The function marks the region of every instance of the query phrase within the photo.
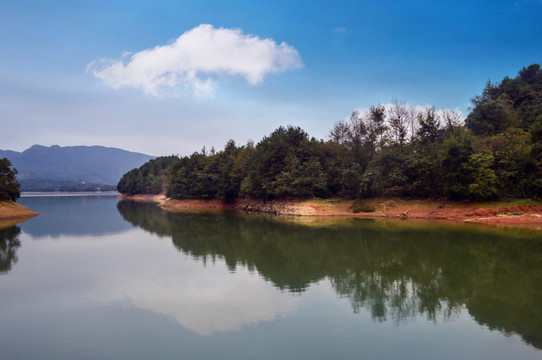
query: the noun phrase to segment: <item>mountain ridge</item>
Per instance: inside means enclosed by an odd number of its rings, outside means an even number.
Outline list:
[[[7,157],[18,171],[17,178],[24,190],[26,184],[46,183],[57,182],[89,183],[101,185],[116,185],[124,173],[140,166],[147,161],[156,157],[145,154],[116,148],[97,145],[87,146],[82,145],[62,147],[58,145],[46,146],[36,144],[21,152],[9,150],[0,150],[0,158]]]

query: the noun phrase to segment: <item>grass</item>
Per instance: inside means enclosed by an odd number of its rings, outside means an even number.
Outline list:
[[[6,200],[0,200],[0,220],[14,219],[21,218],[29,218],[37,215],[38,214],[12,201]]]

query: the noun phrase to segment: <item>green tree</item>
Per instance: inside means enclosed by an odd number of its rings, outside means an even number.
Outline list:
[[[441,127],[440,120],[435,111],[434,105],[431,107],[427,107],[424,112],[420,112],[418,115],[418,120],[419,126],[417,134],[420,140],[425,143],[429,142],[433,144],[441,139]]]
[[[408,178],[405,188],[405,194],[412,197],[421,198],[426,197],[437,198],[442,196],[444,192],[442,160],[442,152],[440,151],[443,134],[440,124],[440,118],[435,111],[435,107],[427,107],[424,111],[419,113],[417,117],[418,123],[416,136],[412,139],[411,144],[412,152],[406,156],[406,174]]]
[[[124,174],[117,185],[117,190],[122,193],[130,195],[141,194],[160,194],[166,185],[163,180],[167,180],[169,174],[173,165],[180,160],[177,156],[171,155],[150,160],[139,168],[133,169]]]
[[[361,184],[361,197],[380,196],[404,196],[408,180],[406,172],[406,155],[404,149],[402,149],[399,143],[392,143],[383,147],[372,160],[367,169],[362,175]]]
[[[510,108],[504,99],[499,98],[494,100],[492,99],[485,100],[478,103],[474,100],[475,106],[471,113],[468,116],[465,122],[466,126],[475,134],[479,136],[491,136],[505,130],[508,126],[512,117]]]
[[[309,141],[307,133],[298,127],[289,126],[285,128],[281,126],[273,132],[269,137],[265,137],[257,144],[248,173],[241,186],[241,194],[247,195],[266,200],[278,197],[295,196],[293,187],[291,171],[295,163],[307,161],[302,144]]]
[[[490,135],[494,135],[509,127],[518,127],[527,131],[536,120],[538,116],[542,115],[542,70],[539,64],[533,64],[522,69],[515,78],[506,77],[499,83],[493,84],[489,81],[484,89],[482,95],[472,98],[473,108],[466,120],[466,125],[477,135],[485,136]]]
[[[531,186],[530,193],[531,193],[540,198],[542,198],[542,116],[540,114],[530,128],[530,132],[532,137],[532,144],[531,157],[533,164],[533,176],[534,180],[532,181]]]
[[[355,199],[361,196],[362,192],[362,176],[363,174],[361,166],[358,164],[353,164],[350,168],[344,169],[342,173],[342,196],[347,197],[345,198]]]
[[[145,193],[150,194],[160,194],[162,190],[162,182],[159,176],[157,176],[153,174],[149,174],[146,179]]]
[[[369,131],[369,139],[372,145],[373,154],[379,149],[382,143],[384,135],[388,128],[385,123],[386,121],[386,108],[380,104],[376,106],[371,106],[369,113],[369,126],[368,124]]]
[[[497,198],[498,192],[497,186],[499,180],[491,166],[493,166],[494,158],[491,152],[484,152],[482,153],[475,153],[469,157],[469,161],[466,167],[471,173],[474,181],[473,183],[469,184],[469,195],[473,198],[480,201],[491,200]]]
[[[13,168],[11,162],[6,158],[0,158],[0,200],[10,200],[14,201],[20,197],[20,185],[16,179],[17,169]]]
[[[444,180],[444,190],[446,196],[454,200],[464,199],[468,197],[469,193],[468,186],[472,181],[471,173],[468,168],[469,157],[474,153],[474,142],[475,138],[469,130],[463,127],[455,127],[450,136],[450,137],[443,142],[442,149],[443,156],[442,163],[442,168],[445,169]]]
[[[534,179],[532,179],[533,169],[531,155],[532,146],[531,141],[531,134],[518,128],[509,128],[503,132],[487,139],[484,145],[493,155],[494,159],[493,169],[499,180],[500,193],[507,197],[511,197],[522,198],[527,197],[530,185]]]

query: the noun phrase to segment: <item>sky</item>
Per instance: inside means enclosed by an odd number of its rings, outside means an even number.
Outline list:
[[[515,77],[522,67],[542,61],[542,0],[368,1],[308,1],[128,0],[0,0],[0,149],[22,151],[36,143],[47,146],[102,145],[155,155],[188,155],[204,147],[222,149],[230,138],[242,145],[251,140],[257,142],[281,125],[300,126],[312,136],[325,139],[334,123],[349,117],[353,110],[398,101],[420,106],[457,109],[467,116],[471,98],[481,93],[488,80],[495,82],[506,76]]]

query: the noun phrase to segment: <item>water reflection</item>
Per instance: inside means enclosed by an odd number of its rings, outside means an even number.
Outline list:
[[[284,295],[260,279],[258,275],[240,267],[235,274],[228,272],[223,263],[209,264],[203,272],[200,263],[176,259],[172,260],[168,257],[160,263],[153,262],[152,271],[145,265],[130,268],[129,277],[124,274],[112,274],[104,281],[98,284],[95,293],[102,294],[100,301],[108,303],[125,303],[136,308],[150,311],[156,314],[169,316],[186,328],[199,335],[208,336],[221,332],[240,331],[243,327],[286,317],[297,309],[299,298]],[[179,256],[172,252],[172,256]]]
[[[117,233],[128,230],[131,226],[125,222],[115,209],[115,205],[119,200],[114,196],[107,195],[99,196],[84,195],[80,196],[23,196],[17,201],[22,205],[40,213],[40,215],[24,223],[22,227],[24,232],[29,234],[36,238],[48,236],[57,237],[64,235],[75,235],[79,236],[90,235],[94,236]]]
[[[18,261],[17,252],[18,249],[21,245],[19,240],[20,228],[17,226],[10,226],[4,228],[0,227],[0,274],[3,274],[9,272],[14,264]]]
[[[507,334],[518,333],[527,343],[542,349],[542,239],[535,235],[477,231],[467,228],[442,225],[410,224],[406,226],[362,220],[352,221],[349,226],[337,225],[310,227],[253,216],[198,214],[174,214],[165,212],[153,205],[120,201],[116,207],[126,220],[152,233],[169,237],[180,251],[204,263],[222,258],[232,272],[240,267],[257,272],[280,289],[292,292],[303,292],[310,284],[328,278],[337,294],[349,300],[355,313],[364,307],[370,311],[375,321],[393,321],[398,324],[420,316],[436,321],[438,314],[448,319],[465,307],[478,323]]]

